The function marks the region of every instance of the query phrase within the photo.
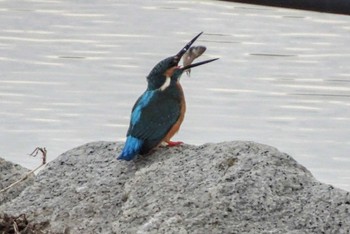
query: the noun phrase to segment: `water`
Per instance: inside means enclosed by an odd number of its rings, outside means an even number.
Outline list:
[[[205,45],[208,49],[201,59],[220,57],[218,61],[192,70],[190,78],[183,76],[182,83],[186,95],[188,110],[181,130],[174,140],[181,140],[190,144],[239,140],[249,140],[271,145],[291,155],[310,170],[319,180],[350,191],[350,69],[349,65],[350,53],[350,17],[344,16],[215,1],[106,1],[102,2],[71,0],[0,0],[0,156],[32,169],[40,164],[40,160],[27,156],[37,146],[46,147],[50,161],[68,149],[88,142],[103,140],[111,141],[124,140],[132,105],[146,87],[145,76],[158,61],[177,52],[187,41],[201,31],[205,31],[196,44]]]

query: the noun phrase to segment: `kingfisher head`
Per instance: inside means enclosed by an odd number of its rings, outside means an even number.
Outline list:
[[[147,77],[148,85],[148,90],[163,89],[167,84],[168,86],[171,79],[176,81],[182,74],[186,70],[196,66],[211,62],[218,59],[213,59],[193,64],[189,64],[182,67],[178,66],[179,62],[185,53],[189,50],[191,46],[203,32],[201,32],[190,41],[175,55],[164,59],[157,64],[151,71]]]

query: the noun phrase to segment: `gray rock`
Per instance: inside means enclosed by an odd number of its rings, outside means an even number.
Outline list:
[[[170,148],[162,147],[151,155],[142,157],[130,162],[117,161],[116,157],[121,150],[122,143],[94,142],[79,147],[66,152],[50,163],[39,173],[33,186],[25,190],[19,197],[0,207],[2,211],[11,214],[25,213],[34,223],[48,222],[47,229],[54,233],[223,233],[350,233],[350,196],[348,192],[318,182],[309,171],[289,156],[272,147],[251,142],[230,142],[198,146],[186,145]]]
[[[0,190],[1,190],[7,187],[13,183],[24,177],[30,170],[23,167],[17,164],[7,161],[4,159],[0,158]],[[16,197],[28,186],[34,183],[34,175],[31,175],[26,179],[12,187],[4,192],[0,192],[0,205],[11,200]]]

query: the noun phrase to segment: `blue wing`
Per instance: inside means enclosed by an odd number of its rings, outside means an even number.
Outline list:
[[[117,159],[130,160],[137,154],[145,154],[159,144],[179,118],[181,107],[180,108],[181,101],[178,95],[171,95],[168,90],[164,92],[158,91],[146,91],[137,101],[134,106],[132,111],[129,130],[128,128],[127,139],[122,153]]]

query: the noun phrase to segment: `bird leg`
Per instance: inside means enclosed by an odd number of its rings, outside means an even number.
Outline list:
[[[183,142],[179,141],[175,142],[171,141],[166,141],[166,142],[168,146],[168,147],[172,147],[177,146],[181,144],[183,144]]]

